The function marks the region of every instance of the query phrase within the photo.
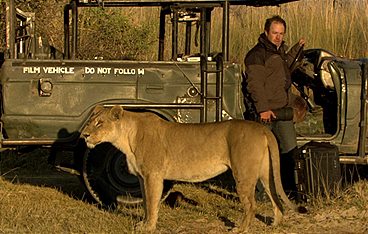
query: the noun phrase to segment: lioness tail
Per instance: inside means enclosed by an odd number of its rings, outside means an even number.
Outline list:
[[[275,137],[272,133],[272,132],[267,131],[266,133],[268,141],[268,145],[270,154],[270,158],[272,166],[273,174],[274,184],[276,191],[276,192],[281,198],[286,205],[291,209],[299,213],[306,213],[309,211],[303,206],[297,206],[289,200],[282,186],[280,170],[280,167],[276,168],[275,165],[280,165],[280,159],[278,146],[277,141]]]

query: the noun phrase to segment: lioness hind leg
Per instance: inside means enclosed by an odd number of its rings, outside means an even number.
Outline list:
[[[240,232],[246,232],[248,229],[252,220],[255,216],[255,208],[256,204],[255,197],[255,184],[253,183],[246,183],[246,181],[242,182],[237,182],[236,189],[237,187],[237,192],[239,196],[241,202],[244,208],[244,213],[241,221],[240,228]]]
[[[272,225],[275,226],[279,224],[282,220],[283,216],[283,214],[279,206],[279,200],[277,201],[276,202],[274,197],[273,199],[273,197],[269,189],[270,188],[265,188],[265,190],[271,201],[273,207],[274,215],[274,219]],[[276,199],[278,199],[277,197]]]
[[[156,228],[158,217],[159,208],[160,200],[162,195],[163,187],[163,180],[158,177],[152,176],[147,176],[146,178],[140,179],[141,187],[143,195],[144,203],[143,202],[145,213],[145,217],[143,222],[137,226],[138,231],[149,232],[153,232]]]
[[[283,213],[282,208],[283,210],[282,205],[275,188],[273,181],[271,181],[269,176],[268,173],[266,173],[267,175],[260,178],[266,193],[270,199],[273,207],[274,215],[274,219],[272,225],[276,226],[277,225],[282,221]]]

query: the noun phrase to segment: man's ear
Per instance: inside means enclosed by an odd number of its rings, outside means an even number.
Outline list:
[[[118,105],[116,105],[112,107],[110,111],[110,118],[114,121],[121,119],[124,111],[122,107]]]

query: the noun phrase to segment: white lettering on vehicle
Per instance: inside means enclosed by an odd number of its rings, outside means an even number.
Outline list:
[[[110,74],[111,70],[111,68],[99,68],[101,67],[97,68],[97,74]]]
[[[41,72],[41,68],[39,67],[23,67],[23,73],[33,74],[37,74]]]
[[[103,75],[108,74],[112,74],[116,76],[123,75],[144,75],[145,71],[145,69],[141,68],[136,69],[128,68],[121,68],[101,67],[86,67],[82,68],[85,74],[101,74]],[[23,73],[26,74],[39,74],[43,73],[46,74],[75,74],[75,67],[23,67]]]
[[[136,70],[134,69],[130,69],[118,68],[114,68],[114,74],[117,75],[134,75],[136,74]]]
[[[74,67],[23,67],[23,73],[26,74],[39,74],[42,72],[46,74],[74,74]]]
[[[93,68],[85,67],[84,69],[84,73],[87,74],[94,74],[95,72],[95,68],[91,67]]]
[[[138,69],[138,75],[144,75],[144,69]]]
[[[43,67],[43,70],[45,74],[74,74],[74,67]]]

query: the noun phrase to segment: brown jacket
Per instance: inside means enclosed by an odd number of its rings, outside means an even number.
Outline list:
[[[291,103],[292,94],[291,93],[291,73],[289,68],[300,48],[300,44],[296,44],[290,51],[286,53],[288,48],[283,42],[279,49],[267,39],[266,35],[263,32],[258,39],[258,44],[247,53],[245,59],[247,90],[253,100],[258,113],[287,106]]]

